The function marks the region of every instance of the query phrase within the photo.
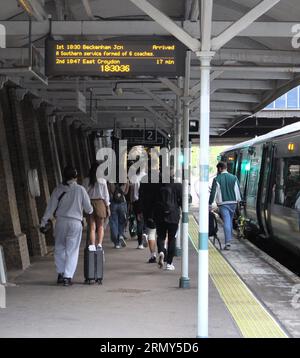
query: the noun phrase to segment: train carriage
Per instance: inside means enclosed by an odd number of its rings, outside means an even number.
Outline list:
[[[229,172],[235,174],[239,178],[242,195],[245,202],[243,213],[246,219],[246,232],[256,234],[263,239],[276,240],[291,250],[295,255],[300,256],[300,133],[300,123],[295,123],[251,140],[236,145],[221,153],[221,159],[227,163]]]

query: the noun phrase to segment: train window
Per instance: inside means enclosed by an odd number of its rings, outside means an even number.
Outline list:
[[[286,166],[285,170],[286,174],[285,187],[285,200],[284,204],[285,206],[293,208],[296,200],[297,195],[300,189],[300,158],[296,158],[294,159],[288,159],[286,162]]]
[[[256,146],[250,154],[248,148],[245,152],[245,156],[243,159],[241,171],[242,173],[243,171],[246,178],[245,196],[244,197],[247,203],[247,208],[253,210],[256,206],[257,195],[259,179],[260,175],[259,176],[261,164],[262,146]]]
[[[275,203],[281,205],[292,208],[294,208],[295,203],[297,195],[300,190],[300,157],[294,157],[292,158],[278,159],[276,165],[276,175],[275,198]]]
[[[246,183],[247,183],[248,175],[249,171],[247,170],[246,169],[248,162],[249,164],[248,154],[246,150],[242,150],[240,153],[239,160],[239,176],[238,176],[240,184],[240,188],[243,198],[245,198],[245,190],[247,186]]]
[[[249,178],[249,184],[248,195],[251,196],[255,196],[257,191],[257,187],[259,178],[260,160],[261,159],[255,159],[251,161],[251,166]]]

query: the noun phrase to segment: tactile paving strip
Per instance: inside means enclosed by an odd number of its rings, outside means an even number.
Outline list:
[[[244,338],[287,338],[287,335],[273,317],[269,313],[266,309],[253,294],[217,249],[209,241],[209,274],[221,297],[236,323]],[[189,216],[189,237],[196,251],[198,246],[198,225],[193,216]]]

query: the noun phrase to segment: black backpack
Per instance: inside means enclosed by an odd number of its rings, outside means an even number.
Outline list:
[[[176,209],[178,205],[176,201],[176,196],[172,187],[173,186],[167,185],[162,185],[159,191],[159,195],[160,199],[159,206],[161,212],[164,216],[168,216],[171,213]]]
[[[113,202],[118,204],[121,203],[125,202],[125,197],[123,192],[122,189],[121,189],[119,184],[115,184],[115,190],[112,197]]]

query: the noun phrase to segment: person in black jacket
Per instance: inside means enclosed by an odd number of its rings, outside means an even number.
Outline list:
[[[175,238],[180,218],[182,203],[182,183],[175,183],[171,177],[171,183],[160,183],[156,193],[155,208],[155,220],[157,229],[157,233],[158,261],[159,268],[163,268],[164,259],[166,258],[166,265],[165,269],[171,271],[175,270],[173,263],[173,259],[175,255],[176,242]],[[165,242],[167,236],[168,238],[168,250],[165,249]]]
[[[141,181],[141,184],[139,190],[139,196],[141,205],[140,206],[143,217],[144,222],[143,243],[144,245],[149,247],[150,255],[150,259],[149,257],[148,263],[156,263],[156,227],[154,217],[155,206],[156,200],[156,195],[157,189],[160,185],[159,183],[151,182],[151,171],[149,171],[147,181],[145,182]]]

